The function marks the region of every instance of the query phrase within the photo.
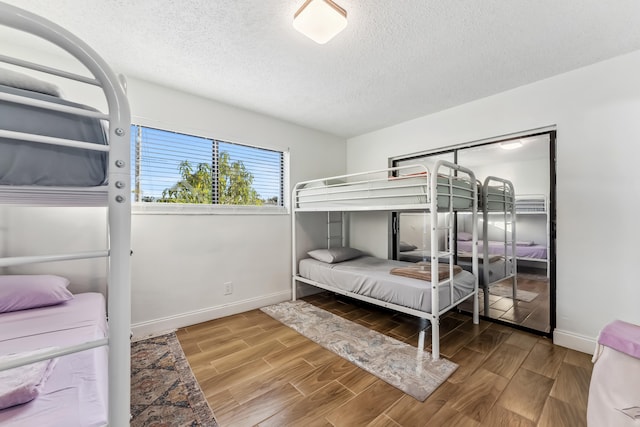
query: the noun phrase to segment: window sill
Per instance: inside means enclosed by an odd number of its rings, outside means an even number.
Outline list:
[[[132,215],[147,215],[285,215],[289,214],[288,209],[284,207],[268,206],[250,206],[228,205],[210,205],[188,204],[150,203],[132,203]]]

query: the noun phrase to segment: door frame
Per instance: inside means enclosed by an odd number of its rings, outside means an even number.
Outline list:
[[[549,134],[548,156],[549,164],[549,179],[547,215],[548,227],[547,233],[548,245],[548,260],[547,264],[549,281],[549,319],[550,331],[546,332],[499,320],[483,315],[483,319],[498,323],[521,330],[548,337],[552,339],[554,330],[556,326],[556,247],[557,227],[556,204],[556,174],[557,168],[556,161],[557,131],[555,125],[526,131],[485,139],[437,149],[428,150],[406,155],[391,157],[388,161],[389,167],[396,167],[399,162],[449,153],[453,153],[454,163],[458,163],[458,152],[466,148],[479,147],[524,138]],[[399,212],[392,212],[389,216],[389,245],[388,250],[390,259],[398,259],[399,229]],[[454,214],[454,227],[453,232],[457,234],[457,215]]]

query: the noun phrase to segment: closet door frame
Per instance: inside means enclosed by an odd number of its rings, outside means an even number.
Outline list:
[[[458,152],[467,148],[473,148],[530,137],[549,135],[548,154],[549,168],[548,166],[549,180],[547,214],[548,261],[547,265],[549,281],[549,332],[539,330],[508,322],[482,315],[483,319],[502,324],[517,329],[552,338],[556,323],[556,239],[557,233],[556,210],[556,144],[557,132],[555,126],[541,128],[483,140],[406,155],[389,158],[389,167],[394,167],[411,160],[449,153],[453,154],[453,162],[458,164]],[[389,259],[398,260],[398,249],[400,233],[400,213],[392,212],[389,216],[389,245],[388,249]],[[457,233],[458,218],[454,212],[453,232]]]

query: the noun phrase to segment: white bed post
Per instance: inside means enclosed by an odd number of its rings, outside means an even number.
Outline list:
[[[109,185],[109,210],[110,244],[108,300],[109,330],[109,421],[112,426],[128,425],[130,418],[130,354],[131,296],[130,267],[131,245],[131,198],[129,152],[130,124],[123,117],[120,122],[111,122],[110,126]]]
[[[488,317],[489,315],[489,290],[491,282],[490,283],[489,268],[489,252],[488,225],[489,219],[488,212],[489,196],[488,198],[489,181],[488,177],[483,184],[481,198],[482,196],[483,232],[483,272],[484,286],[483,290],[484,304],[484,315]],[[505,251],[505,269],[506,267],[506,262],[508,258]],[[473,244],[475,248],[477,243]]]
[[[475,174],[469,170],[468,171],[473,189],[472,198],[473,196],[472,205],[472,271],[475,278],[473,305],[473,324],[479,324],[479,305],[478,296],[479,278],[478,255],[478,213],[477,215],[478,208],[478,186],[476,182]],[[487,267],[483,270],[486,271]],[[486,250],[486,245],[484,245]]]
[[[131,125],[130,110],[126,95],[119,79],[101,58],[95,53],[95,64],[85,64],[101,82],[109,108],[109,191],[108,195],[109,225],[109,274],[108,297],[109,341],[109,424],[113,426],[122,426],[129,425],[130,418],[131,330],[131,202],[132,196],[130,154],[130,129]]]
[[[292,262],[291,266],[292,270],[292,301],[296,301],[297,297],[297,283],[296,279],[297,271],[297,259],[296,236],[296,216],[295,218],[297,203],[297,199],[296,195],[297,191],[297,185],[295,185],[292,191],[291,204],[290,208],[291,210],[291,256]]]
[[[511,209],[510,208],[511,222],[511,229],[512,251],[511,268],[511,272],[513,276],[512,282],[513,288],[513,300],[514,304],[517,303],[517,258],[516,225],[517,220],[516,215],[515,190],[513,185],[511,181],[507,181],[506,183],[508,186],[510,193],[510,198],[509,198]]]
[[[438,360],[440,356],[439,340],[439,313],[440,309],[439,298],[439,274],[438,265],[439,257],[438,230],[438,170],[443,161],[438,161],[430,177],[430,194],[431,246],[430,250],[431,258],[431,310],[432,314],[431,321],[432,345],[432,356],[433,360]]]

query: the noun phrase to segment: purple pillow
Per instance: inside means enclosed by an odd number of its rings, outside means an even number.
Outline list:
[[[473,237],[474,236],[470,233],[466,232],[458,232],[457,235],[457,240],[462,241],[471,241]]]
[[[68,291],[69,280],[63,277],[51,275],[6,275],[0,277],[0,313],[9,312],[26,309],[54,305],[67,301],[73,298],[73,294]]]

